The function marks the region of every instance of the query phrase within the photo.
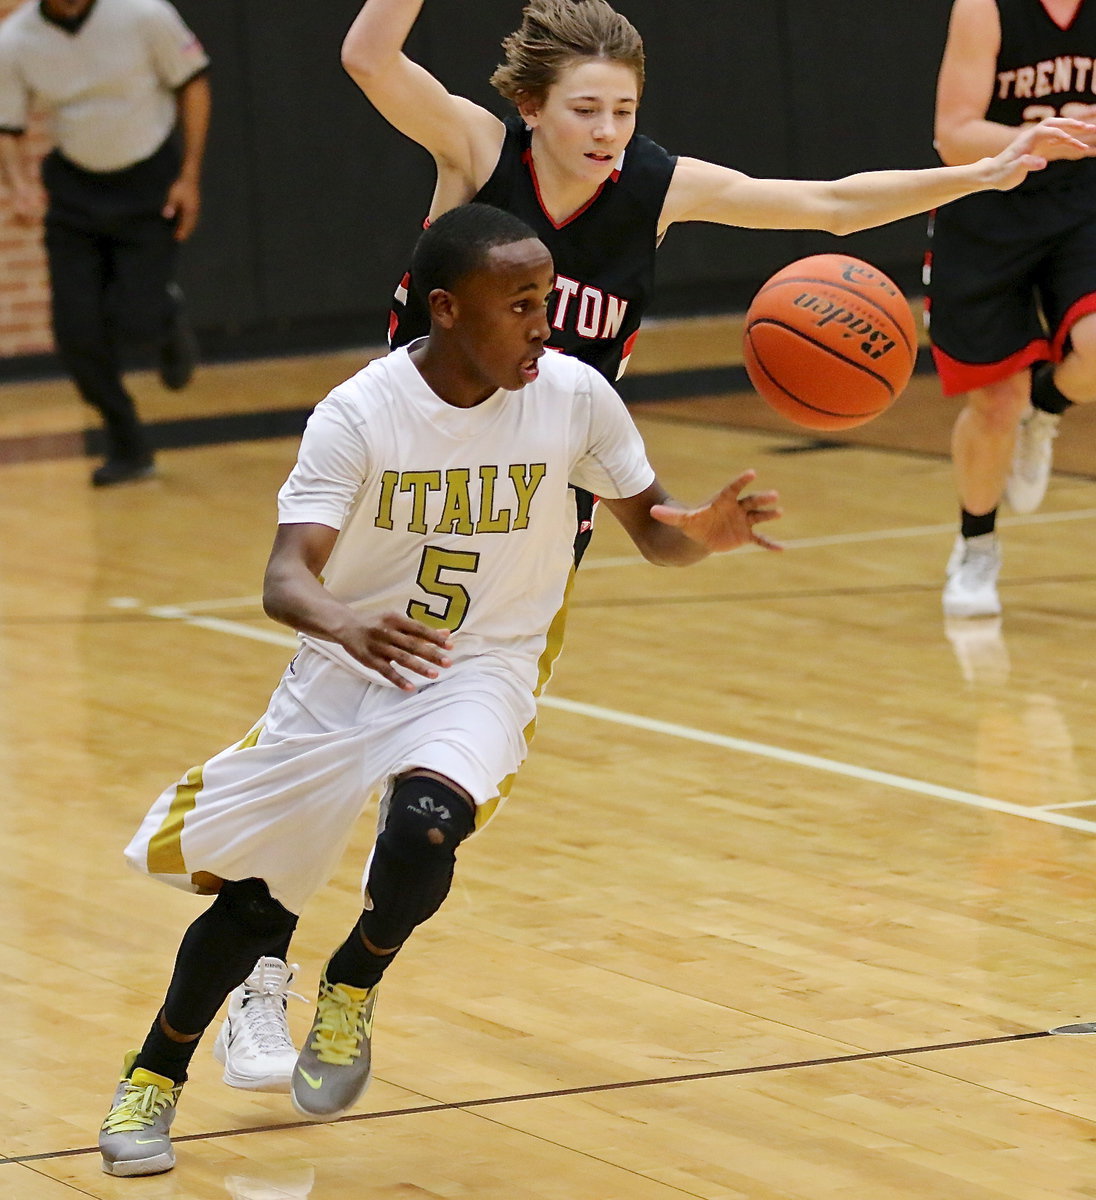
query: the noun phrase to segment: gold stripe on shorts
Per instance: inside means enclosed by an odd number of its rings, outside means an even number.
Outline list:
[[[181,783],[176,786],[175,794],[162,824],[150,840],[147,855],[148,872],[155,875],[189,874],[182,851],[181,838],[185,818],[193,809],[204,781],[204,763],[190,769]],[[263,727],[261,723],[256,725],[234,749],[239,750],[255,746]]]
[[[577,569],[572,566],[566,586],[562,605],[555,615],[547,631],[545,647],[538,661],[538,680],[534,693],[534,697],[539,697],[551,676],[554,665],[562,649],[565,628],[569,604]],[[500,804],[508,797],[517,773],[513,772],[498,785],[498,795],[476,808],[475,817],[475,830],[481,830],[492,817]],[[531,744],[537,725],[537,716],[535,715],[523,730],[523,738],[527,748]]]

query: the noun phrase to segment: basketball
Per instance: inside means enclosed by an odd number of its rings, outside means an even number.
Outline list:
[[[915,319],[901,290],[883,272],[858,259],[843,254],[820,254],[795,261],[774,274],[757,293],[747,310],[744,339],[744,363],[752,385],[772,408],[798,425],[817,430],[841,430],[868,422],[889,408],[910,380],[918,347]]]

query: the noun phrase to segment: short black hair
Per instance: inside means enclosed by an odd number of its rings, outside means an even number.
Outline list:
[[[432,291],[439,288],[449,290],[464,276],[482,267],[491,248],[537,237],[536,233],[523,221],[509,212],[488,204],[470,203],[449,210],[430,224],[420,237],[412,255],[411,274],[413,285],[425,303]]]

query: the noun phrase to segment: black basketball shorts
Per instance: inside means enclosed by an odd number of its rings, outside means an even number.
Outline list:
[[[927,319],[933,354],[945,395],[955,395],[1004,380],[1039,361],[1059,361],[1068,349],[1069,331],[1079,318],[1096,310],[1096,195],[1080,187],[1072,188],[977,193],[940,208],[932,216],[925,277]]]

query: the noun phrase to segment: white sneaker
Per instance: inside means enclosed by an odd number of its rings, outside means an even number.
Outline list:
[[[948,562],[946,572],[947,577],[942,599],[945,615],[952,617],[970,617],[997,616],[1002,612],[996,586],[1001,564],[1001,552],[996,533],[989,533],[966,539],[958,536]]]
[[[1022,418],[1018,428],[1010,473],[1005,485],[1005,497],[1013,511],[1023,514],[1033,512],[1040,506],[1047,490],[1053,457],[1053,443],[1059,432],[1060,416],[1030,407]]]
[[[290,991],[288,986],[296,969],[275,957],[260,958],[248,979],[230,994],[228,1011],[213,1048],[214,1058],[224,1065],[223,1081],[230,1086],[247,1090],[270,1092],[289,1092],[298,1053],[290,1035],[286,1013],[288,998],[292,996],[303,1001],[304,997]]]

